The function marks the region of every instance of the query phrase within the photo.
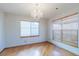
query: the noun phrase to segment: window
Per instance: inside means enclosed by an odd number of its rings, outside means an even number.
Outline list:
[[[35,35],[39,35],[39,22],[30,22],[26,21],[22,21],[20,22],[21,26],[21,36],[30,36]]]
[[[53,30],[61,30],[61,24],[53,24]]]

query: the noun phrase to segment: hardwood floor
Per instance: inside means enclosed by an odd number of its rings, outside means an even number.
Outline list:
[[[9,48],[4,49],[4,51],[0,53],[0,56],[75,56],[75,54],[73,54],[67,51],[52,44],[48,42],[42,42],[44,43],[39,43],[27,45],[15,47]]]

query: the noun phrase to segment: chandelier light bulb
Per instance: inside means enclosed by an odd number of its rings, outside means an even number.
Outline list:
[[[40,7],[41,7],[40,4],[34,4],[33,7],[32,14],[31,14],[34,20],[35,19],[40,19],[43,15],[43,14]]]

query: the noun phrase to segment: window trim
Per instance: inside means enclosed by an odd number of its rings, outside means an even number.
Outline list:
[[[40,21],[30,21],[24,20],[22,21],[31,22],[38,22],[39,24],[39,34],[37,35],[27,35],[21,36],[21,26],[20,29],[20,38],[24,38],[35,37],[39,37],[40,35]],[[21,21],[20,20],[20,22],[21,22]]]
[[[30,35],[28,36],[20,36],[20,38],[26,38],[35,37],[39,37],[41,35]]]

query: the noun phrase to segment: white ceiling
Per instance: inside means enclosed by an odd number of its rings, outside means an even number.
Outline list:
[[[62,14],[72,12],[78,12],[79,10],[79,4],[77,3],[41,3],[43,4],[40,3],[41,8],[39,9],[42,11],[43,15],[43,17],[41,18],[50,19]],[[32,3],[0,3],[0,10],[4,12],[9,13],[20,15],[27,16],[27,17],[31,17],[31,16],[33,5]],[[56,8],[59,8],[57,11]]]

